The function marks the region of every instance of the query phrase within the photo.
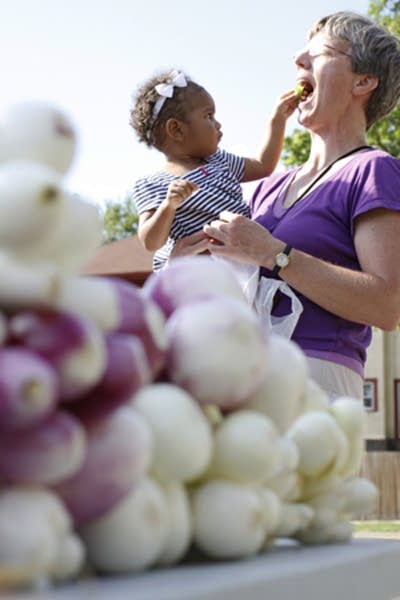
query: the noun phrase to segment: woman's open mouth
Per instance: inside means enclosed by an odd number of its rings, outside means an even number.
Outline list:
[[[295,88],[296,95],[299,103],[304,101],[311,95],[312,95],[314,89],[311,83],[307,80],[302,78],[297,81]]]

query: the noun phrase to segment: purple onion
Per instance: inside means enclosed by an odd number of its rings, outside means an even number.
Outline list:
[[[236,275],[229,263],[207,256],[180,257],[171,261],[166,268],[151,274],[143,286],[143,294],[156,303],[167,318],[179,307],[199,299],[222,295],[244,300],[244,296]]]
[[[0,478],[12,483],[25,484],[37,484],[50,485],[58,483],[78,470],[83,463],[86,451],[86,437],[84,428],[78,419],[64,411],[55,411],[45,419],[36,425],[25,429],[16,431],[2,431],[0,437]]]
[[[114,287],[118,298],[120,317],[120,322],[116,329],[117,332],[130,334],[138,336],[143,343],[148,359],[153,376],[155,376],[163,369],[165,362],[166,339],[165,330],[165,318],[158,305],[149,298],[145,297],[141,289],[133,284],[116,277],[107,278]]]
[[[104,337],[90,321],[77,315],[55,310],[45,309],[20,311],[9,319],[9,334],[13,343],[20,344],[40,355],[50,363],[57,372],[60,382],[60,401],[74,400],[98,383],[104,372],[106,364],[106,355]]]
[[[75,525],[81,525],[99,517],[113,507],[146,473],[150,463],[152,444],[151,431],[145,419],[129,406],[123,406],[105,418],[94,420],[85,423],[88,444],[85,460],[79,471],[53,488],[59,495],[64,502],[73,518]]]
[[[113,333],[106,336],[107,363],[105,372],[100,382],[86,395],[80,398],[78,402],[71,404],[70,408],[78,417],[85,418],[105,416],[122,404],[127,403],[138,389],[152,381],[152,376],[143,344],[139,338],[129,334]]]
[[[44,359],[25,348],[8,346],[0,348],[0,429],[21,429],[35,424],[47,416],[55,408],[58,398],[58,380],[55,370]]]

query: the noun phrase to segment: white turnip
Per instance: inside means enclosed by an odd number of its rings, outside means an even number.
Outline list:
[[[3,135],[5,140],[5,155],[6,160],[29,159],[50,166],[62,174],[66,173],[72,162],[76,149],[77,137],[74,124],[69,116],[62,110],[56,106],[46,102],[37,101],[21,101],[10,106],[3,115],[2,120]]]
[[[162,480],[173,480],[185,482],[193,480],[201,476],[209,464],[212,451],[212,434],[209,422],[194,399],[184,390],[172,384],[166,383],[155,383],[142,388],[132,397],[132,405],[146,420],[152,429],[154,442],[154,450],[151,468]]]
[[[197,300],[178,308],[168,320],[166,327],[168,340],[167,363],[167,373],[171,380],[188,391],[202,404],[214,404],[222,408],[236,408],[243,404],[260,386],[264,378],[268,361],[266,343],[257,317],[249,306],[238,300],[221,296],[217,296],[212,298]]]
[[[111,510],[98,519],[83,527],[79,530],[86,547],[89,563],[100,572],[111,573],[130,573],[148,568],[154,565],[162,554],[169,534],[170,520],[167,502],[160,486],[156,481],[150,478],[145,478],[136,486]]]

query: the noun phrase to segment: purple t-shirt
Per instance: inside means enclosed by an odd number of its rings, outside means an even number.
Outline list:
[[[353,155],[350,161],[313,189],[301,200],[288,209],[283,207],[286,189],[293,175],[293,170],[274,175],[262,181],[256,189],[250,203],[252,218],[265,227],[278,238],[297,249],[331,263],[361,271],[353,241],[355,218],[377,207],[400,211],[400,161],[380,150],[373,149]],[[371,340],[371,327],[346,320],[327,311],[301,294],[297,293],[304,309],[292,337],[308,356],[333,361],[351,368],[362,375],[366,356],[366,350]],[[274,314],[281,315],[289,313],[289,299],[282,295],[274,308]],[[272,278],[271,271],[262,268],[262,274]]]

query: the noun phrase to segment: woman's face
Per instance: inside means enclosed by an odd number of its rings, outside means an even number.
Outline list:
[[[334,127],[349,115],[349,109],[353,99],[352,91],[355,75],[352,71],[351,64],[350,50],[347,43],[343,40],[334,40],[321,30],[307,44],[304,49],[298,52],[295,57],[295,62],[297,70],[297,80],[304,85],[306,92],[299,103],[299,123],[313,131],[318,131]]]

